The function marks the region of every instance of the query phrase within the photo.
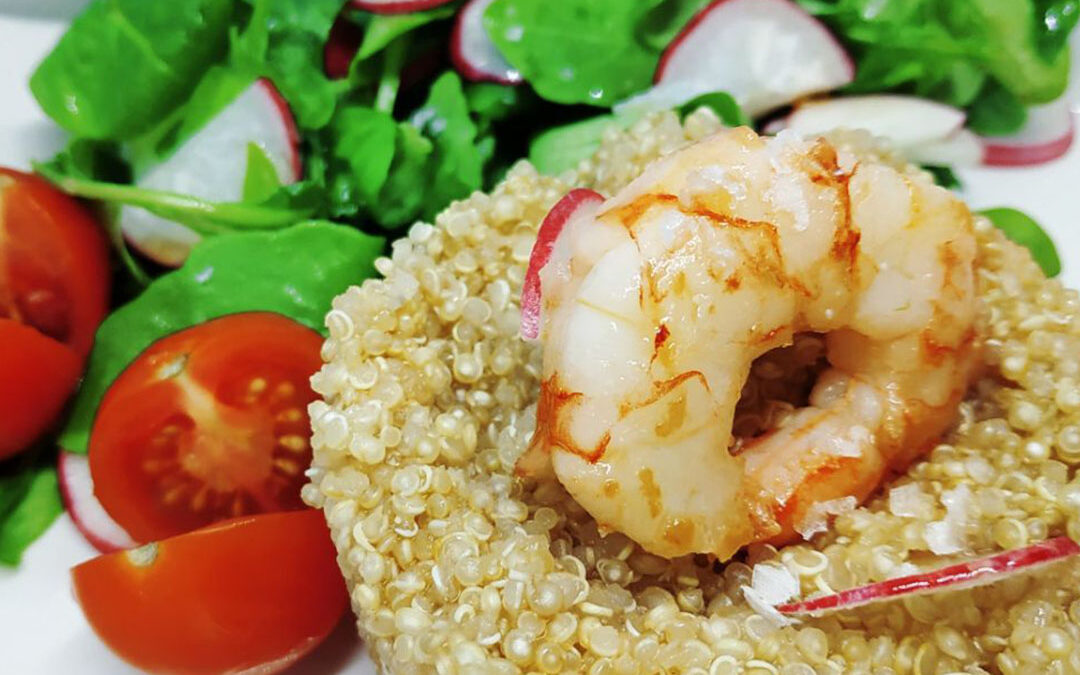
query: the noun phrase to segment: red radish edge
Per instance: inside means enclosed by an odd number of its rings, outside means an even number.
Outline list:
[[[661,82],[668,62],[674,52],[680,45],[714,9],[728,1],[729,0],[714,0],[698,12],[680,31],[662,53],[653,77],[653,83],[657,84]],[[816,27],[834,43],[838,43],[836,37],[819,21],[794,2],[786,0],[793,10],[805,15],[811,19]],[[841,49],[847,64],[851,77],[854,77],[855,67],[850,55],[847,50]]]
[[[344,13],[337,18],[332,26],[323,51],[323,67],[328,79],[341,79],[347,76],[350,65],[361,44],[363,36],[363,29],[351,20]]]
[[[65,451],[61,451],[58,459],[57,470],[60,490],[63,501],[76,527],[89,543],[102,553],[109,553],[133,547],[138,544],[109,515],[93,493],[93,484],[87,456]]]
[[[453,0],[389,0],[385,1],[373,0],[352,0],[351,5],[358,9],[378,14],[395,14],[419,11],[439,6],[450,2]]]
[[[470,11],[474,11],[473,6],[480,0],[468,0],[459,10],[454,23],[450,40],[450,54],[452,62],[458,71],[468,79],[474,81],[484,81],[507,85],[516,85],[522,83],[523,79],[519,73],[517,77],[509,77],[476,67],[468,61],[463,51],[464,25]],[[490,40],[485,34],[485,39]]]
[[[603,198],[600,194],[590,189],[579,188],[570,191],[551,208],[542,222],[538,231],[537,240],[532,249],[522,288],[521,301],[521,333],[523,338],[531,340],[539,337],[541,306],[541,285],[539,273],[549,260],[556,240],[569,219],[579,207],[590,202],[602,202]]]
[[[1052,161],[1061,157],[1067,153],[1073,142],[1075,134],[1075,129],[1071,122],[1066,136],[1044,143],[1032,145],[1013,144],[998,142],[992,137],[984,138],[985,154],[984,163],[993,166],[1011,167],[1035,165]]]
[[[882,581],[803,601],[778,605],[776,609],[783,614],[804,614],[815,615],[832,610],[848,609],[906,595],[967,588],[992,583],[1014,573],[1029,572],[1036,568],[1080,553],[1080,545],[1068,537],[1062,536],[1023,548],[1006,551],[983,558],[948,566],[932,571]]]
[[[285,127],[291,151],[290,163],[294,173],[295,180],[299,181],[302,177],[303,169],[299,151],[300,137],[296,122],[288,103],[272,81],[262,77],[258,82],[267,93],[277,109],[282,122]]]

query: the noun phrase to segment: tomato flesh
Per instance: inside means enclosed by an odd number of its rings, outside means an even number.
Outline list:
[[[306,510],[238,518],[133,550],[104,555],[75,567],[72,572],[76,597],[95,632],[117,654],[140,669],[154,673],[198,674],[246,671],[279,672],[311,650],[329,634],[347,607],[347,592],[336,562],[336,554],[321,511]]]
[[[109,291],[108,249],[105,236],[86,209],[38,177],[7,169],[0,169],[0,318],[9,318],[33,327],[43,334],[69,346],[81,357],[85,357],[91,348],[95,331],[107,312]]]
[[[0,460],[10,456],[30,445],[40,433],[52,423],[78,381],[82,365],[81,359],[68,347],[28,326],[11,319],[0,319]]]
[[[177,332],[151,345],[120,375],[103,398],[90,434],[89,455],[96,496],[112,517],[138,542],[151,541],[195,529],[216,521],[247,514],[305,508],[299,495],[311,457],[307,405],[316,397],[307,380],[320,366],[321,335],[279,314],[249,313],[226,316]]]

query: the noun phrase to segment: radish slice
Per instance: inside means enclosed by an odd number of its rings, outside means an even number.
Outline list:
[[[364,33],[362,28],[343,14],[336,19],[330,31],[324,50],[324,71],[330,79],[341,79],[347,76],[350,65],[362,42]]]
[[[833,610],[849,609],[876,602],[890,600],[908,595],[957,590],[989,584],[1014,574],[1031,572],[1045,565],[1080,553],[1080,544],[1065,536],[1048,540],[1023,548],[1003,552],[987,557],[945,567],[928,572],[895,578],[804,601],[777,605],[775,609],[784,614],[818,615]]]
[[[654,77],[655,86],[647,92],[624,103],[619,107],[676,107],[703,93],[722,90],[732,95],[748,115],[753,117],[811,94],[830,90],[849,84],[854,79],[854,66],[849,56],[825,26],[791,0],[715,0],[695,16],[665,50]]]
[[[1010,136],[985,138],[986,148],[985,164],[997,166],[1026,166],[1048,162],[1063,156],[1071,146],[1074,136],[1074,119],[1067,99],[1063,97],[1049,104],[1033,107],[1028,110],[1028,118],[1021,130]]]
[[[88,458],[84,455],[61,451],[57,467],[60,491],[66,507],[76,527],[93,546],[102,553],[108,553],[137,546],[137,544],[120,525],[112,519],[93,493],[93,484],[88,462]]]
[[[421,11],[447,4],[453,0],[352,0],[351,5],[355,8],[379,14],[395,14]]]
[[[941,141],[963,127],[966,116],[962,110],[922,98],[899,95],[869,95],[837,98],[821,101],[808,102],[799,106],[787,117],[786,127],[804,136],[814,135],[841,128],[865,130],[876,136],[888,139],[900,148]]]
[[[522,83],[523,79],[521,74],[504,58],[488,35],[483,24],[483,13],[493,0],[468,0],[458,14],[451,38],[451,57],[456,67],[463,76],[473,81],[488,81],[509,85]]]
[[[532,250],[522,288],[521,303],[521,335],[528,340],[536,339],[540,333],[541,291],[540,270],[548,263],[556,240],[568,221],[583,205],[603,203],[603,196],[592,190],[581,188],[572,190],[553,206],[543,220],[538,232],[537,240]]]
[[[966,129],[961,129],[940,140],[926,144],[916,145],[901,149],[905,157],[911,161],[919,164],[935,166],[976,166],[982,162],[985,154],[985,149],[982,141],[976,134]]]
[[[135,182],[140,187],[181,193],[214,201],[233,202],[242,198],[247,166],[248,144],[255,143],[266,153],[283,184],[296,182],[300,176],[299,138],[293,117],[286,103],[271,83],[264,79],[254,83],[176,150],[168,159],[150,169]],[[120,218],[121,228],[128,242],[146,256],[164,265],[179,266],[200,237],[185,226],[166,220],[137,207],[123,207]]]

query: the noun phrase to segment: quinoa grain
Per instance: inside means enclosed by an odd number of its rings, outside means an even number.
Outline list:
[[[1071,561],[1038,576],[1011,578],[983,588],[905,598],[777,628],[751,610],[741,592],[753,573],[744,560],[719,565],[695,555],[669,561],[647,553],[618,533],[603,533],[557,484],[523,485],[513,479],[513,467],[535,427],[540,349],[518,338],[518,295],[537,226],[550,206],[574,184],[611,194],[635,177],[647,162],[718,129],[716,118],[701,110],[681,124],[672,113],[650,116],[627,131],[609,130],[597,155],[558,178],[540,176],[526,163],[517,164],[491,195],[477,194],[450,207],[431,224],[417,224],[376,267],[383,276],[343,292],[327,316],[326,366],[311,379],[322,400],[310,405],[314,462],[302,495],[308,504],[324,509],[368,650],[383,671],[407,673],[781,673],[1080,673],[1080,566]],[[956,426],[932,453],[909,469],[900,487],[884,486],[879,495],[809,541],[784,548],[755,547],[746,560],[784,566],[798,580],[803,594],[827,592],[935,564],[931,543],[955,543],[984,553],[1060,534],[1080,535],[1080,297],[1042,275],[1025,250],[1010,243],[984,219],[977,219],[979,292],[987,371],[958,411]],[[782,424],[824,358],[821,336],[806,335],[757,362],[737,411],[736,430],[745,436]],[[855,147],[866,139],[838,139]]]

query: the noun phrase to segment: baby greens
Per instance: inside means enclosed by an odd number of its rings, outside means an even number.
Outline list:
[[[203,241],[195,247],[184,266],[155,280],[138,298],[114,311],[99,328],[86,375],[59,443],[66,450],[85,452],[95,411],[109,384],[140,352],[161,337],[212,318],[233,313],[258,310],[278,312],[312,328],[323,331],[323,320],[333,296],[372,273],[375,258],[382,252],[384,240],[329,223],[308,221],[277,232],[228,234]]]
[[[42,534],[63,510],[63,506],[58,487],[56,471],[47,454],[31,451],[28,455],[9,461],[0,471],[0,565],[14,566],[18,564],[26,547]]]

